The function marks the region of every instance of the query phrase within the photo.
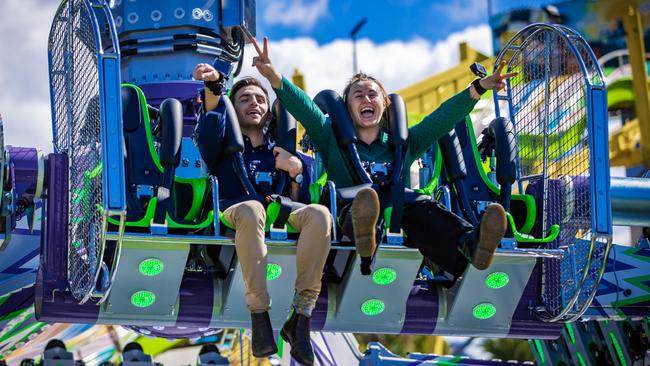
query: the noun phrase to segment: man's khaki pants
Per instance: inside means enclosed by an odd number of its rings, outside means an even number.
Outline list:
[[[262,204],[257,201],[250,200],[229,207],[224,213],[225,219],[236,227],[235,242],[237,254],[242,271],[246,288],[246,302],[250,311],[267,311],[271,302],[268,294],[266,277],[267,271],[267,248],[264,241],[265,231],[266,212]],[[310,204],[291,213],[287,222],[300,233],[297,243],[297,252],[296,256],[297,272],[295,287],[296,293],[308,290],[316,294],[320,293],[322,272],[330,249],[330,233],[332,222],[331,215],[326,207],[318,204]]]

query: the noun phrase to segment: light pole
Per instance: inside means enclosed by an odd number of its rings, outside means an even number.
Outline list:
[[[350,32],[350,36],[352,40],[353,52],[353,75],[357,73],[358,71],[357,57],[356,46],[356,36],[357,34],[360,30],[367,22],[367,17],[364,17],[358,22],[356,24],[352,29]]]

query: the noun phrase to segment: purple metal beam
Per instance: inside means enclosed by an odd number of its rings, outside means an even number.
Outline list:
[[[34,196],[38,182],[38,150],[34,148],[30,148],[9,146],[8,151],[10,157],[10,161],[14,168],[15,179],[16,187],[14,187],[17,198],[25,194]]]

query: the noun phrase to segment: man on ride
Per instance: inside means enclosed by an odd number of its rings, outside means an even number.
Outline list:
[[[423,255],[434,262],[443,270],[456,276],[462,274],[469,260],[477,269],[487,269],[491,263],[494,252],[506,232],[506,216],[503,207],[495,203],[490,205],[483,214],[480,225],[476,228],[432,199],[403,205],[402,228],[412,244],[420,250]],[[326,117],[310,98],[301,90],[292,84],[274,68],[268,54],[268,38],[264,39],[263,48],[251,37],[258,54],[253,63],[260,73],[267,78],[285,107],[302,123],[313,144],[322,156],[329,179],[334,180],[338,189],[359,184],[344,151],[339,145]],[[389,99],[383,86],[377,79],[362,73],[353,76],[343,91],[343,97],[358,137],[357,149],[362,162],[391,164],[393,157],[386,132],[382,127]],[[517,73],[501,74],[503,63],[493,75],[475,81],[467,88],[449,99],[419,123],[409,128],[405,152],[404,166],[408,167],[435,142],[454,127],[457,122],[469,114],[482,94],[488,90],[505,88],[505,80]],[[339,218],[345,235],[347,226],[351,226],[356,247],[362,261],[362,273],[370,274],[370,260],[376,248],[375,225],[379,217],[380,205],[377,193],[371,187],[359,191],[348,210],[341,210],[346,216]],[[409,186],[409,169],[405,169],[402,178],[405,187]],[[351,225],[345,225],[346,221],[351,221]]]
[[[310,341],[310,324],[311,314],[321,289],[321,277],[330,246],[331,215],[326,207],[316,204],[309,204],[291,212],[287,222],[300,233],[297,243],[297,273],[292,315],[282,328],[282,335],[292,344],[291,354],[297,360],[307,365],[313,364],[314,356]],[[227,207],[224,212],[225,219],[235,226],[235,244],[246,287],[246,303],[251,312],[252,326],[252,349],[255,357],[264,357],[274,354],[277,350],[268,313],[270,302],[266,281],[267,265],[267,248],[264,241],[266,214],[263,204],[253,198]],[[235,83],[231,90],[231,97],[245,143],[244,158],[247,174],[254,177],[256,173],[282,171],[287,172],[291,182],[285,186],[284,196],[288,196],[294,201],[308,202],[308,179],[303,179],[302,175],[307,173],[303,168],[303,160],[274,144],[268,132],[267,124],[271,117],[267,91],[257,79],[245,78]],[[223,141],[225,128],[225,106],[222,99],[223,77],[215,68],[207,64],[198,64],[193,71],[194,80],[203,80],[206,86],[203,103],[204,110],[199,119],[198,128],[202,128],[202,123],[206,123],[206,115],[212,113],[218,114],[217,136],[208,136],[211,144],[219,144]],[[219,197],[227,201],[246,195],[237,179],[232,164],[223,158],[210,172],[219,178]],[[260,186],[253,182],[259,192],[263,192]]]

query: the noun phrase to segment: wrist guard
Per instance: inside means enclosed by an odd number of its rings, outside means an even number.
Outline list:
[[[482,79],[476,79],[470,84],[473,85],[476,91],[479,95],[482,95],[487,92],[487,90],[481,86],[480,81]]]
[[[206,81],[204,82],[204,86],[214,94],[218,96],[224,94],[225,92],[225,86],[223,80],[223,76],[221,77],[219,81]]]

